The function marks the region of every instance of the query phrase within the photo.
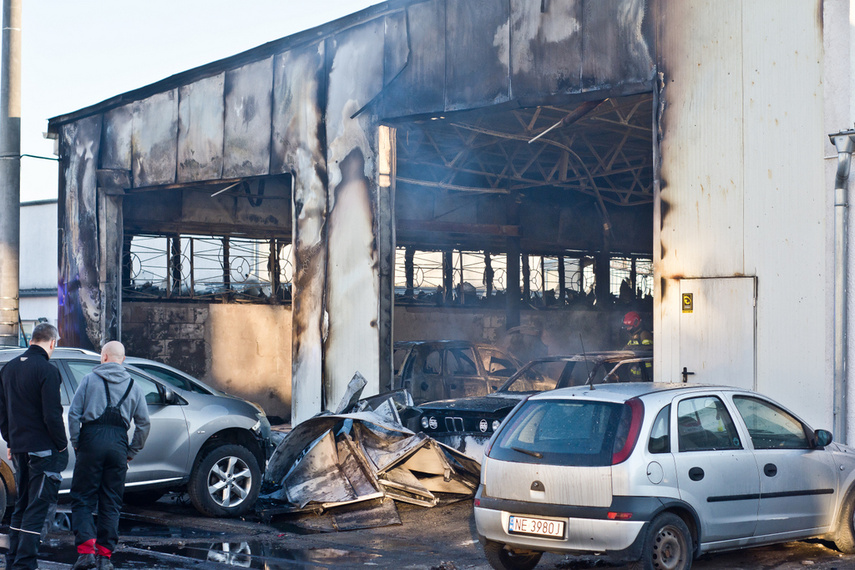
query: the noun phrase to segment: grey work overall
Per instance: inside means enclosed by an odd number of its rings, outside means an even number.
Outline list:
[[[127,432],[129,425],[122,416],[120,409],[133,387],[133,378],[129,381],[127,389],[117,404],[112,407],[108,383],[103,379],[105,386],[107,405],[101,416],[95,420],[82,424],[79,438],[71,492],[72,512],[72,526],[75,536],[75,545],[80,545],[94,538],[97,545],[111,552],[115,550],[118,540],[118,524],[128,463],[128,439]],[[98,518],[96,527],[93,515],[97,507]]]

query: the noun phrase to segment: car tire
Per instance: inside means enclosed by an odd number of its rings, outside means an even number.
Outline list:
[[[148,507],[152,505],[165,495],[166,491],[160,490],[141,490],[139,491],[126,491],[123,496],[123,502],[126,504],[139,507]]]
[[[193,505],[202,514],[213,517],[231,517],[243,515],[252,508],[258,496],[261,482],[261,473],[255,456],[243,446],[232,444],[225,444],[210,449],[194,467],[188,485],[188,494]]]
[[[841,510],[839,528],[836,536],[834,542],[839,551],[845,554],[855,554],[855,495],[850,494],[847,498]]]
[[[692,564],[694,551],[692,536],[685,522],[678,516],[672,513],[663,513],[655,518],[649,525],[642,549],[642,557],[633,567],[645,570],[689,570]]]
[[[543,553],[539,552],[525,551],[525,553],[516,553],[512,550],[507,548],[503,544],[491,541],[487,541],[484,546],[485,555],[488,561],[493,568],[497,570],[530,570],[534,568],[540,560]]]

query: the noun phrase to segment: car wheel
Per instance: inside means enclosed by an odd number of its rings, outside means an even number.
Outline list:
[[[841,511],[839,527],[837,534],[834,540],[836,546],[843,554],[851,554],[855,553],[855,496],[849,494]]]
[[[196,509],[207,516],[218,517],[239,516],[249,511],[255,503],[260,490],[261,476],[256,458],[249,450],[242,446],[233,444],[225,444],[209,450],[193,469],[188,485],[188,492],[191,501]]]
[[[508,548],[503,544],[491,541],[487,541],[484,547],[485,554],[488,561],[493,568],[497,570],[532,570],[538,563],[542,555],[542,552],[524,551],[517,552]]]
[[[693,558],[692,536],[685,522],[675,514],[669,513],[663,513],[655,518],[648,527],[648,532],[643,545],[642,556],[639,566],[644,570],[690,570]]]
[[[123,496],[123,502],[126,504],[141,507],[147,507],[158,501],[166,492],[162,490],[144,490],[139,491],[126,491]]]

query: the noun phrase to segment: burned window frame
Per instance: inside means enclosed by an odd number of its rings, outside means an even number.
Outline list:
[[[253,238],[243,236],[161,233],[125,233],[122,260],[122,298],[131,301],[162,301],[166,300],[227,303],[290,304],[292,299],[293,264],[291,240],[279,237]],[[203,273],[206,277],[197,279]]]

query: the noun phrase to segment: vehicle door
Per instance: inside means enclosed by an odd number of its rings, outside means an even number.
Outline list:
[[[433,345],[418,345],[413,347],[412,354],[409,361],[404,370],[404,376],[401,388],[409,389],[415,404],[444,399],[448,397],[443,379],[443,349]]]
[[[697,511],[701,524],[701,541],[706,542],[753,536],[758,511],[760,486],[758,469],[752,451],[746,448],[724,403],[717,394],[677,397],[672,403],[672,408],[678,411],[674,414],[671,433],[677,433],[677,449],[674,453],[680,496]]]
[[[149,435],[142,450],[130,463],[126,479],[126,484],[157,481],[162,482],[186,477],[189,471],[189,433],[182,405],[166,403],[162,386],[138,372],[129,368],[128,372],[145,395],[151,423]],[[83,377],[100,363],[93,361],[85,361],[66,360],[65,364],[76,389]],[[132,421],[129,431],[129,442],[135,428]]]
[[[448,398],[455,398],[479,396],[487,395],[488,391],[486,378],[482,377],[479,371],[474,348],[470,346],[448,347],[445,352],[445,378]]]
[[[497,391],[518,369],[515,361],[510,357],[498,349],[485,347],[480,347],[478,350],[486,377],[489,392]]]
[[[760,475],[760,499],[758,521],[755,532],[756,536],[790,533],[809,535],[817,534],[816,530],[831,526],[838,484],[838,472],[831,453],[822,448],[812,448],[810,441],[811,430],[786,410],[767,400],[752,396],[735,394],[732,400],[749,434]]]

